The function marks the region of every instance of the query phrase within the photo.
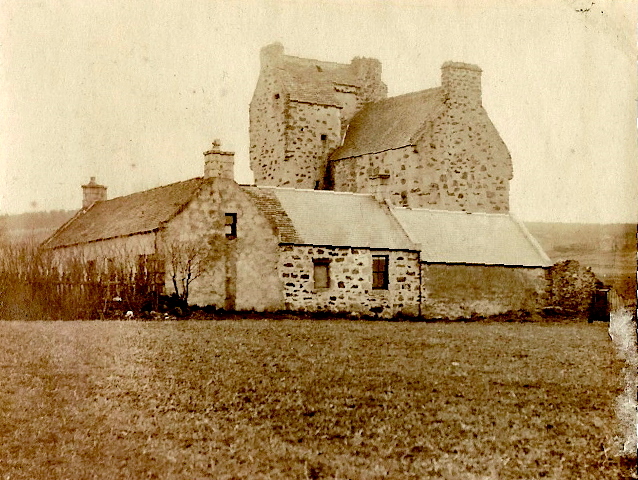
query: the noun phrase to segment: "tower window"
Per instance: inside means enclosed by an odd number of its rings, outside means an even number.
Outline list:
[[[325,134],[321,134],[321,141],[327,141],[327,135]]]
[[[225,213],[225,234],[227,238],[236,238],[237,234],[237,213]]]

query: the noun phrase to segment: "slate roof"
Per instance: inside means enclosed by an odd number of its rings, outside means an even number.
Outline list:
[[[536,267],[547,267],[553,264],[525,227],[510,215],[504,214],[469,213],[437,210],[397,208],[392,208],[392,213],[403,227],[412,241],[419,245],[421,261],[435,263],[476,264]]]
[[[283,56],[281,61],[277,68],[278,75],[282,82],[291,100],[308,103],[341,107],[342,105],[336,94],[335,85],[341,85],[355,87],[359,86],[359,82],[349,65],[288,56]]]
[[[427,121],[434,118],[443,107],[444,98],[442,89],[439,87],[389,98],[368,104],[354,116],[348,127],[347,133],[343,145],[334,151],[330,157],[331,161],[346,158],[398,148],[414,144],[418,135]]]
[[[275,194],[274,189],[242,185],[241,187],[253,200],[258,208],[270,222],[281,242],[286,243],[295,243],[300,244],[304,241],[298,234],[286,212]]]
[[[287,225],[286,230],[278,232],[283,243],[297,243],[311,245],[364,247],[382,249],[396,249],[415,250],[415,247],[385,206],[378,203],[371,195],[317,190],[302,190],[273,187],[247,187],[276,199],[278,205],[275,210],[258,202],[259,207],[265,215],[271,218],[271,223],[278,225]],[[291,226],[295,233],[287,229]]]
[[[43,244],[44,247],[53,248],[152,231],[181,211],[192,198],[204,182],[201,177],[184,181],[105,201],[97,202],[86,211],[81,211],[61,228]]]
[[[420,251],[421,261],[432,263],[475,264],[538,267],[550,267],[551,261],[522,224],[508,214],[493,214],[456,212],[424,209],[390,208],[376,201],[372,195],[340,192],[256,186],[240,186],[270,222],[282,243],[326,246]],[[153,231],[182,211],[206,181],[202,177],[96,203],[86,211],[81,211],[44,243],[43,247],[54,248]]]

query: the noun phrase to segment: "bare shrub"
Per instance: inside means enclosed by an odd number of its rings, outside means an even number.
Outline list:
[[[223,242],[221,238],[213,237],[208,242],[194,241],[177,241],[167,242],[164,249],[165,253],[167,273],[169,277],[176,296],[183,304],[187,305],[192,282],[210,270],[215,263],[222,257]]]
[[[56,320],[101,318],[115,314],[120,310],[140,311],[144,308],[150,309],[157,306],[158,282],[154,270],[147,268],[146,262],[142,265],[138,256],[122,254],[112,257],[113,261],[100,262],[107,267],[98,268],[95,259],[88,261],[81,252],[75,251],[56,256],[54,251],[39,248],[34,243],[13,244],[4,242],[0,247],[0,319],[51,319]]]

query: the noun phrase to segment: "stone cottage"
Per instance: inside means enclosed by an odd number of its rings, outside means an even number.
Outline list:
[[[171,291],[170,258],[175,246],[197,245],[206,260],[202,275],[192,282],[190,302],[229,309],[267,311],[283,310],[352,313],[389,317],[397,315],[456,318],[542,308],[547,290],[546,270],[552,263],[524,227],[509,214],[509,182],[512,177],[511,157],[481,104],[480,68],[455,62],[442,65],[442,86],[389,99],[381,75],[381,64],[378,60],[355,58],[349,65],[286,56],[278,43],[262,49],[260,74],[250,108],[250,161],[256,185],[238,185],[233,178],[233,153],[222,151],[218,142],[205,155],[204,176],[111,200],[105,199],[106,189],[92,181],[84,187],[84,208],[43,244],[61,259],[81,256],[85,261],[107,263],[115,256],[125,254],[137,258],[141,266],[148,258],[161,264],[166,291]]]

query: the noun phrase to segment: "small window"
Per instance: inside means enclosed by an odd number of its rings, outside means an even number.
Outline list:
[[[321,141],[325,141],[323,142],[327,141],[327,134],[321,134]]]
[[[237,235],[237,213],[225,213],[225,234],[227,238],[235,238]]]
[[[274,97],[275,99],[279,99],[280,98],[280,94],[278,93],[274,95]]]
[[[382,255],[373,255],[372,260],[373,265],[372,272],[372,289],[388,289],[388,256]]]
[[[314,289],[328,289],[330,285],[329,270],[329,259],[314,259]]]

